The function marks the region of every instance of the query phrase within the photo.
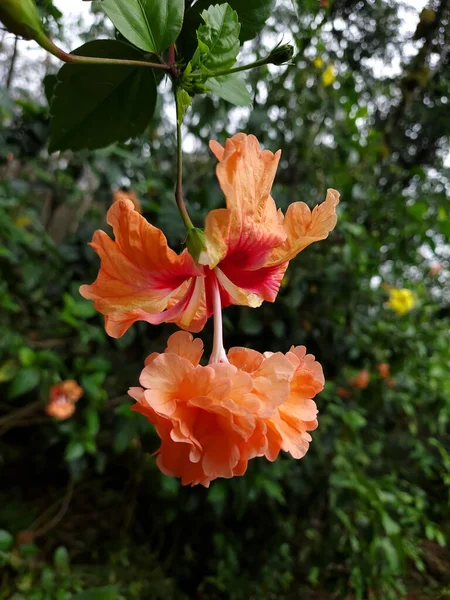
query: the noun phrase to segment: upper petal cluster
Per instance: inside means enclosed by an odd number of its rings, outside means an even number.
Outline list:
[[[140,378],[141,387],[130,388],[129,394],[136,400],[135,410],[145,415],[155,426],[162,443],[158,451],[157,464],[163,473],[181,478],[183,484],[201,484],[208,487],[211,481],[219,477],[229,478],[245,473],[249,460],[257,456],[264,456],[274,461],[281,449],[300,459],[307,451],[311,438],[308,432],[317,427],[317,407],[312,399],[323,387],[324,381],[321,367],[303,347],[293,348],[285,355],[279,353],[264,355],[245,348],[233,348],[228,352],[229,364],[217,363],[206,366],[199,365],[203,344],[186,332],[177,332],[170,337],[165,352],[161,354],[155,353],[149,356]]]
[[[340,195],[334,190],[328,190],[326,200],[311,211],[304,202],[296,202],[290,205],[285,215],[276,208],[271,192],[281,153],[262,149],[254,136],[240,133],[227,140],[223,148],[218,142],[211,142],[211,148],[218,159],[217,176],[226,200],[226,207],[211,211],[205,220],[205,248],[197,264],[186,250],[179,255],[170,249],[163,233],[135,210],[135,205],[129,199],[118,199],[109,210],[107,220],[113,229],[115,240],[102,231],[95,232],[91,245],[101,258],[100,270],[95,283],[81,287],[80,291],[83,296],[94,301],[95,308],[105,316],[105,328],[109,335],[120,338],[135,321],[143,320],[153,324],[172,321],[185,330],[200,331],[213,311],[212,290],[218,284],[222,307],[234,304],[258,307],[264,300],[274,302],[289,261],[311,243],[324,239],[336,224],[336,209]]]

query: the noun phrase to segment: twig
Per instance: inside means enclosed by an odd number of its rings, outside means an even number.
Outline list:
[[[66,493],[62,501],[60,509],[56,515],[45,525],[44,525],[39,529],[33,532],[35,537],[42,536],[56,526],[62,520],[68,509],[73,495],[73,480],[71,479],[67,487]]]
[[[18,36],[15,36],[15,38],[11,60],[6,82],[6,90],[10,90],[11,85],[14,74],[15,65],[17,57],[18,52]]]

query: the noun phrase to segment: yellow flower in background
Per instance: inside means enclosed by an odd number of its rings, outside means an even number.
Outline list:
[[[333,84],[336,78],[335,72],[333,66],[329,65],[323,73],[322,76],[322,81],[325,87],[327,87]]]
[[[404,288],[400,289],[391,288],[389,291],[389,297],[388,306],[393,310],[399,315],[404,315],[411,311],[414,307],[416,303],[416,298],[414,294],[409,290]]]
[[[27,227],[31,222],[31,218],[27,216],[20,216],[15,219],[15,223],[18,228],[23,229]]]
[[[323,66],[323,62],[322,58],[318,57],[312,61],[314,66],[317,68],[322,68]]]

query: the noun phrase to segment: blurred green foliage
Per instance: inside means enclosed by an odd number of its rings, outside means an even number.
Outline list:
[[[113,189],[132,188],[140,197],[146,218],[165,230],[174,249],[183,246],[183,228],[173,200],[175,138],[166,103],[157,105],[155,120],[142,138],[99,151],[48,155],[48,109],[43,95],[28,91],[25,73],[34,65],[20,45],[13,61],[11,37],[0,35],[3,80],[9,83],[0,93],[0,537],[0,598],[19,600],[104,600],[116,598],[354,599],[444,598],[450,595],[450,435],[449,190],[450,16],[447,2],[431,2],[413,32],[401,25],[405,9],[388,1],[306,0],[300,3],[279,2],[276,24],[269,20],[265,35],[245,49],[253,59],[266,54],[274,37],[291,36],[299,49],[292,68],[266,67],[248,76],[254,93],[254,110],[233,109],[215,98],[196,98],[185,122],[191,151],[185,157],[185,190],[194,222],[200,226],[207,211],[224,203],[205,142],[214,137],[222,141],[239,128],[255,134],[270,150],[284,150],[273,194],[281,209],[300,199],[314,206],[331,186],[342,192],[337,230],[328,239],[308,248],[291,264],[277,302],[257,310],[232,307],[225,311],[226,343],[273,351],[304,343],[323,365],[328,384],[318,399],[320,425],[307,456],[299,462],[282,456],[275,464],[255,459],[244,477],[213,483],[210,489],[185,488],[158,472],[152,454],[159,442],[144,418],[130,411],[127,388],[136,383],[146,355],[162,348],[173,327],[138,323],[119,341],[106,337],[101,318],[78,293],[79,284],[93,281],[99,264],[88,244],[95,229],[103,228]],[[85,390],[73,418],[56,422],[43,413],[51,384],[74,378]],[[401,317],[387,307],[388,287],[411,289],[417,297],[415,309]],[[61,14],[48,2],[41,2],[48,26],[64,40]],[[367,389],[356,389],[348,383],[363,368],[371,373]],[[392,378],[384,380],[376,370],[379,363],[389,363]],[[332,65],[335,82],[326,86],[321,75]],[[93,27],[96,36],[106,25],[98,14]],[[211,345],[210,325],[201,337]],[[439,273],[429,272],[434,263],[443,266]]]

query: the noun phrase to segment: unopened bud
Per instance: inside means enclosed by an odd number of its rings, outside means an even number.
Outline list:
[[[34,39],[43,32],[41,20],[36,6],[34,0],[0,0],[0,19],[9,31],[17,35],[26,39]]]
[[[186,245],[189,252],[196,262],[198,262],[200,256],[206,249],[205,239],[203,230],[199,228],[192,228],[187,232]]]
[[[281,65],[289,61],[293,58],[294,54],[294,47],[288,44],[287,44],[276,47],[275,50],[274,48],[267,58],[267,63],[270,64]]]

